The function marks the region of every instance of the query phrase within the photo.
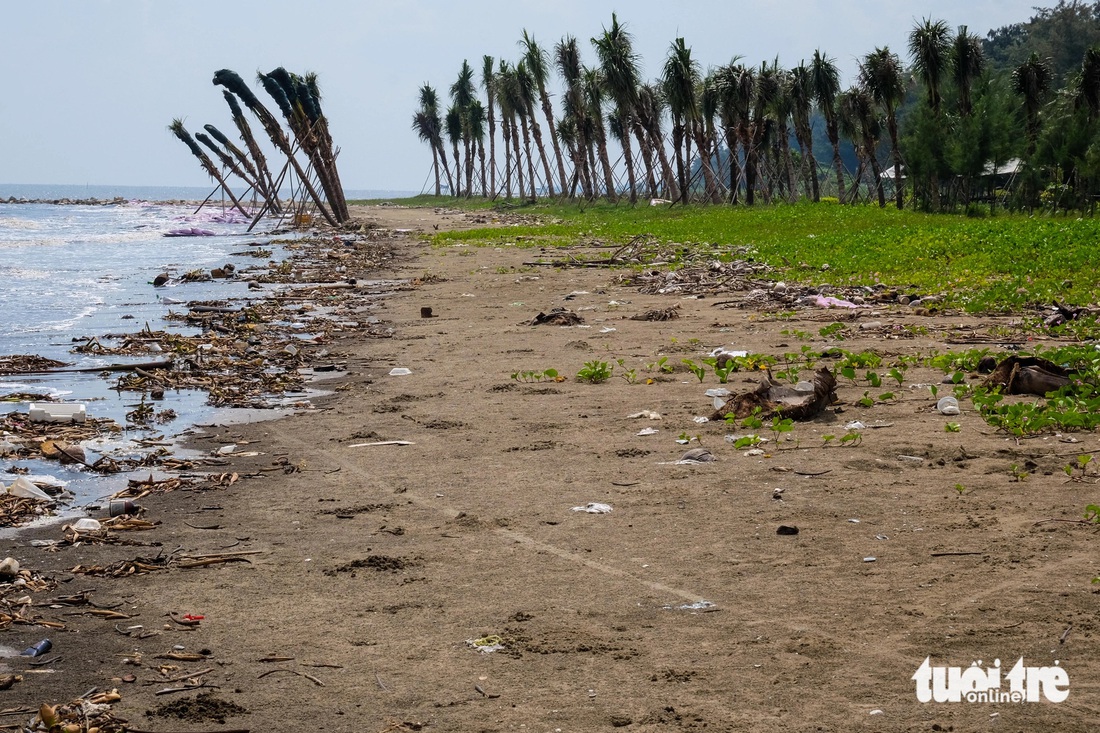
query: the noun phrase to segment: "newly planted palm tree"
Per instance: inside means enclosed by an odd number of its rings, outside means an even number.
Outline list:
[[[507,130],[511,138],[512,159],[514,163],[506,174],[506,181],[509,198],[511,194],[511,182],[510,173],[514,168],[517,178],[520,198],[526,195],[523,173],[523,150],[520,145],[519,127],[522,116],[525,112],[515,68],[505,61],[501,59],[496,77],[497,85],[496,93],[502,116],[506,123]]]
[[[691,162],[691,141],[690,126],[699,113],[699,109],[696,89],[699,79],[699,66],[691,57],[690,49],[686,46],[684,38],[680,37],[673,42],[665,62],[662,81],[664,96],[667,101],[672,121],[673,148],[675,153],[681,203],[686,204],[689,198],[689,186],[687,178],[687,172]]]
[[[453,149],[455,175],[454,180],[455,185],[452,189],[451,194],[458,197],[463,195],[461,176],[461,162],[459,144],[463,138],[463,124],[462,115],[455,104],[448,108],[444,120],[446,135]]]
[[[272,142],[287,158],[288,162],[293,168],[303,186],[309,194],[318,210],[330,225],[337,227],[340,223],[325,204],[325,200],[316,190],[307,174],[295,156],[287,136],[272,113],[263,105],[251,90],[234,71],[223,69],[216,72],[213,79],[213,84],[223,86],[238,97],[258,119]]]
[[[432,152],[435,197],[441,196],[441,183],[438,152],[435,143],[435,139],[438,134],[437,120],[433,121],[424,111],[419,110],[413,114],[412,123],[412,128],[417,134],[421,141],[429,144]]]
[[[801,168],[800,177],[805,183],[808,175],[811,199],[815,202],[820,201],[820,190],[817,172],[817,164],[813,150],[813,136],[810,122],[813,106],[812,70],[803,61],[789,73],[787,91],[795,134],[801,153]]]
[[[263,179],[266,190],[270,192],[273,203],[273,210],[277,213],[281,211],[281,206],[278,201],[278,189],[272,177],[264,154],[253,134],[250,126],[235,96],[227,90],[223,90],[223,97],[230,108],[232,118],[255,166],[259,177]]]
[[[565,84],[565,90],[563,96],[564,119],[572,119],[576,134],[574,165],[574,178],[578,177],[586,198],[594,199],[593,170],[589,163],[592,141],[591,137],[585,133],[588,126],[586,118],[587,105],[584,93],[582,66],[575,36],[565,36],[555,47],[555,64]]]
[[[634,50],[631,36],[613,13],[611,26],[599,36],[592,39],[600,63],[602,83],[606,92],[615,105],[614,114],[623,129],[629,129],[632,124],[630,118],[634,115],[638,97],[639,75],[639,59]],[[634,204],[637,198],[635,171],[629,133],[621,139],[627,172],[630,200]]]
[[[560,187],[563,193],[568,185],[565,168],[559,142],[557,138],[551,102],[546,87],[549,78],[551,67],[548,54],[525,29],[520,43],[524,52],[523,58],[526,64],[526,69],[537,89],[542,111],[545,118],[548,132],[551,142],[559,178]]]
[[[524,108],[524,114],[523,119],[528,122],[545,174],[545,184],[549,197],[554,197],[554,182],[549,159],[543,141],[541,130],[534,107],[537,90],[535,80],[528,70],[525,59],[519,62],[516,67],[518,88]],[[535,179],[533,160],[530,170],[532,183]]]
[[[853,203],[859,198],[859,188],[865,168],[869,165],[873,176],[873,187],[877,195],[879,206],[884,208],[886,204],[881,172],[876,152],[881,132],[880,120],[875,110],[875,102],[868,90],[861,87],[852,87],[837,98],[838,122],[844,133],[852,142],[860,161],[854,180],[854,187],[849,201]]]
[[[586,135],[595,141],[595,152],[603,173],[605,193],[609,201],[613,202],[617,200],[617,187],[608,152],[603,111],[603,94],[604,84],[600,70],[586,67],[583,70],[584,90],[586,105]]]
[[[222,165],[223,169],[227,169],[247,184],[248,188],[245,192],[246,196],[249,188],[259,195],[260,191],[254,176],[244,169],[242,165],[227,151],[221,148],[209,135],[196,132],[193,138],[214,153]]]
[[[264,200],[267,207],[275,213],[281,211],[277,196],[270,189],[254,163],[249,158],[247,154],[239,148],[215,126],[208,124],[203,127],[213,139],[217,141],[236,164],[244,171],[244,175],[238,174],[250,184]]]
[[[420,106],[418,111],[424,118],[424,124],[434,150],[433,161],[437,158],[447,180],[448,188],[453,196],[456,189],[447,160],[447,156],[443,141],[444,127],[439,107],[437,92],[428,84],[423,84],[419,90],[419,100]]]
[[[479,167],[479,187],[483,198],[488,195],[486,185],[486,160],[484,140],[486,132],[486,111],[480,100],[475,99],[469,106],[467,112],[467,120],[473,146],[476,148]],[[467,195],[471,195],[468,190]]]
[[[836,61],[819,50],[815,50],[811,66],[811,76],[814,95],[818,108],[825,120],[827,136],[833,149],[833,160],[838,190],[838,197],[843,202],[846,197],[843,163],[840,152],[840,135],[838,125],[837,99],[841,89],[839,71],[836,65]]]
[[[494,60],[493,56],[485,55],[483,61],[481,83],[486,92],[487,100],[487,128],[489,143],[489,196],[494,199],[497,192],[496,185],[495,134],[496,128],[495,115]]]
[[[900,60],[887,47],[877,48],[863,59],[860,72],[861,80],[875,102],[884,113],[892,150],[896,206],[899,210],[903,208],[903,181],[901,175],[901,153],[898,141],[898,126],[896,114],[898,107],[904,99],[906,91]]]
[[[474,71],[468,61],[464,59],[457,78],[450,88],[450,92],[453,104],[453,109],[458,113],[464,153],[465,188],[467,197],[472,187],[473,167],[474,160],[468,118],[469,105],[475,100]]]
[[[638,119],[647,136],[649,148],[657,154],[660,165],[661,182],[667,197],[673,200],[680,198],[679,189],[668,160],[661,123],[666,102],[659,88],[651,84],[643,84],[639,89]]]
[[[237,209],[246,217],[250,215],[241,205],[225,181],[219,170],[186,130],[182,121],[177,118],[169,126],[169,130],[182,142],[186,145],[195,157],[199,160],[200,164],[210,177],[217,181],[223,190],[229,197]]]

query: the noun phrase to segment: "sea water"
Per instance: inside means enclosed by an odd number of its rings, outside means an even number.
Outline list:
[[[106,201],[126,194],[144,196],[109,205],[58,205],[42,203],[0,203],[0,355],[40,355],[78,367],[96,367],[114,363],[156,360],[159,354],[125,357],[72,353],[79,341],[108,334],[134,334],[146,328],[188,334],[197,333],[179,322],[164,320],[170,311],[183,312],[187,301],[224,300],[240,301],[264,295],[247,289],[247,270],[269,262],[248,255],[258,247],[271,252],[270,260],[280,260],[284,253],[266,232],[275,222],[264,220],[249,234],[249,219],[215,199],[196,213],[196,203],[154,203],[149,200],[203,199],[202,189],[143,189],[133,188],[0,186],[0,199],[96,198]],[[0,412],[27,410],[27,403],[4,401],[5,396],[22,393],[50,394],[67,401],[85,402],[89,417],[107,417],[125,426],[125,414],[141,402],[139,394],[111,389],[117,374],[106,378],[95,372],[0,376]],[[63,467],[48,461],[0,461],[0,483],[9,484],[14,477],[6,469],[17,465],[67,481],[81,503],[123,488],[126,477],[97,477],[78,467]],[[156,409],[174,409],[181,417],[155,430],[172,437],[199,423],[210,421],[216,410],[205,405],[206,394],[195,391],[169,392]],[[177,283],[176,277],[193,270],[208,270],[231,263],[242,276],[231,280]],[[127,430],[104,451],[156,433],[134,428]],[[165,237],[167,231],[194,227],[214,232],[214,236]],[[151,281],[162,272],[173,276],[167,287],[155,288]]]

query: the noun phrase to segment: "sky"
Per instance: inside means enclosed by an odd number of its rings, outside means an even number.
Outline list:
[[[0,184],[34,184],[208,186],[210,181],[191,154],[166,128],[177,117],[193,132],[210,123],[235,139],[236,134],[220,89],[211,82],[215,70],[229,68],[240,74],[271,109],[277,109],[256,82],[256,73],[282,66],[295,73],[317,72],[332,135],[340,151],[338,166],[345,189],[422,191],[428,182],[432,154],[410,128],[420,85],[430,82],[444,98],[465,58],[479,73],[484,54],[515,61],[520,53],[517,43],[524,29],[549,50],[567,33],[577,37],[585,64],[596,64],[590,39],[610,23],[613,11],[633,37],[645,79],[656,79],[673,39],[683,37],[704,70],[739,57],[752,65],[778,57],[781,66],[793,66],[819,48],[837,60],[845,87],[854,81],[858,58],[883,45],[905,56],[907,33],[923,18],[941,19],[983,36],[989,29],[1029,19],[1035,6],[1053,6],[1055,0],[877,0],[753,0],[636,0],[614,3],[597,0],[449,0],[317,0],[307,3],[282,0],[110,0],[7,2],[3,11],[4,41],[0,46],[3,92],[0,96]]]

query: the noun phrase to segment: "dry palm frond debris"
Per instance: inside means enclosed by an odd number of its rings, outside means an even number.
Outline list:
[[[531,326],[545,325],[566,326],[573,326],[583,324],[585,320],[578,314],[565,308],[555,307],[548,313],[541,312],[532,319],[524,324]]]
[[[660,309],[655,309],[631,316],[629,320],[646,321],[667,321],[676,319],[680,317],[680,305],[678,304],[672,306]]]

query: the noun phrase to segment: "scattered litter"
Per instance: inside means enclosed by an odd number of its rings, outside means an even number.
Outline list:
[[[818,295],[813,300],[813,304],[822,308],[831,308],[835,307],[853,309],[864,307],[848,301],[829,296],[824,296]]]
[[[859,421],[853,421],[848,423],[844,426],[846,430],[861,430],[866,429],[866,425]]]
[[[400,446],[415,445],[415,443],[411,441],[395,440],[389,440],[385,441],[381,441],[362,443],[352,444],[347,447],[351,448],[383,446],[395,445]]]
[[[600,330],[600,333],[608,333],[617,331],[617,329],[613,327],[605,327]]]
[[[871,330],[881,328],[884,324],[880,321],[870,321],[859,324],[859,330]]]
[[[606,514],[611,512],[612,508],[610,505],[596,502],[591,502],[585,505],[573,507],[571,511],[595,514]]]
[[[939,399],[937,403],[937,408],[940,413],[944,415],[959,415],[960,411],[959,404],[956,398],[952,396],[946,396]]]
[[[785,488],[775,488],[773,490],[772,499],[780,501],[782,500],[782,496],[785,491]]]
[[[80,403],[64,404],[38,403],[30,403],[28,409],[28,417],[31,422],[55,422],[66,423],[71,422],[82,423],[86,422],[86,406]]]
[[[876,562],[877,558],[873,556],[868,556],[863,558],[863,562],[865,563],[869,563]]]
[[[731,394],[731,391],[725,388],[712,388],[705,391],[705,396],[715,398],[723,397],[727,397]]]
[[[706,423],[710,421],[708,417],[701,416],[697,416],[693,418],[693,422],[698,424],[702,424]]]
[[[850,524],[851,523],[857,524],[862,522],[860,520],[856,518],[851,518],[847,520]]]
[[[40,489],[25,477],[21,476],[14,480],[12,484],[6,488],[6,494],[20,498],[24,498],[35,499],[45,501],[53,501],[53,498],[48,494]]]
[[[627,418],[630,419],[645,418],[651,420],[661,420],[662,416],[657,412],[649,410],[642,410],[642,411],[628,415]]]
[[[49,652],[52,648],[52,643],[48,638],[40,641],[24,650],[21,656],[36,657],[41,656]]]
[[[638,436],[645,436],[657,434],[660,430],[650,427],[646,427],[648,428],[644,428],[635,434]]]
[[[388,376],[400,376],[411,375],[412,373],[411,369],[400,367],[396,367],[391,369]]]
[[[585,323],[583,319],[580,315],[564,308],[554,307],[549,313],[540,312],[532,319],[522,325],[536,326],[541,325],[573,326]]]
[[[877,540],[884,541],[889,539],[889,537],[883,534],[878,534],[873,537]]]
[[[724,419],[729,415],[742,419],[754,414],[762,420],[777,416],[781,419],[808,420],[818,415],[835,400],[836,379],[828,367],[822,367],[814,373],[812,389],[798,390],[774,381],[770,374],[754,390],[733,395],[710,417],[715,420]]]
[[[102,523],[95,519],[86,517],[77,520],[70,525],[69,526],[74,530],[78,532],[87,532],[98,531],[102,529]]]
[[[918,464],[923,464],[924,459],[918,456],[905,455],[903,454],[897,456],[897,459],[904,462]]]
[[[777,528],[776,533],[778,535],[787,536],[791,536],[798,535],[800,530],[796,526],[786,525],[781,525]]]
[[[701,600],[696,602],[681,605],[676,607],[670,606],[662,606],[666,610],[685,610],[689,611],[704,610],[708,610],[716,607],[716,604],[705,600]]]
[[[749,457],[753,457],[765,455],[765,451],[763,449],[755,448],[744,453],[744,456]]]
[[[686,451],[679,460],[674,462],[676,465],[693,464],[697,464],[717,461],[718,459],[708,450],[704,448],[696,448]]]
[[[486,654],[501,650],[505,648],[503,637],[494,634],[476,639],[467,640],[466,644],[477,651]]]
[[[869,715],[875,716],[878,715],[883,715],[884,711],[880,709],[870,710]]]
[[[1062,367],[1039,357],[1025,357],[1012,355],[1006,358],[998,364],[982,386],[991,389],[999,386],[1005,394],[1031,394],[1042,396],[1071,384],[1068,372]]]
[[[631,320],[642,321],[668,321],[680,318],[680,307],[678,304],[661,309],[650,310],[643,313],[634,315],[630,317]]]

